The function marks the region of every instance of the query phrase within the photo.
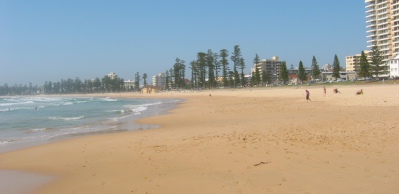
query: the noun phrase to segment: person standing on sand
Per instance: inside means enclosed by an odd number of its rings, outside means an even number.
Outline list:
[[[309,98],[310,94],[308,90],[304,90],[306,91],[306,98],[307,102],[312,100]]]
[[[324,93],[323,94],[324,98],[326,95],[326,88],[327,87],[323,86]]]

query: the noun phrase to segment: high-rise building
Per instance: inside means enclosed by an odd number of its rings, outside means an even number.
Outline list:
[[[160,74],[153,76],[152,81],[152,85],[155,86],[160,87],[164,89],[165,89],[166,83],[166,79],[167,77],[165,73],[160,73]]]
[[[368,46],[371,49],[372,46],[377,45],[383,57],[383,61],[387,63],[391,59],[392,59],[399,54],[399,0],[365,0],[366,6],[367,40]]]
[[[257,68],[262,76],[262,71],[266,71],[269,76],[270,79],[268,84],[275,83],[273,84],[277,84],[279,81],[280,72],[281,64],[286,61],[279,61],[279,59],[277,56],[273,56],[272,59],[264,59],[259,63],[254,65],[252,69],[252,73],[256,71],[256,67]]]

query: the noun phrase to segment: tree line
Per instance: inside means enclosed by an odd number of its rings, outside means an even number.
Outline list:
[[[206,52],[197,52],[197,59],[190,62],[189,67],[191,70],[191,81],[186,81],[186,68],[185,61],[178,58],[177,57],[173,66],[170,70],[165,71],[166,82],[165,87],[166,90],[173,89],[194,89],[205,88],[228,87],[232,88],[250,86],[263,86],[270,83],[270,74],[266,71],[259,72],[257,67],[249,80],[245,78],[244,70],[246,66],[239,45],[235,45],[234,50],[229,58],[229,51],[223,48],[218,52],[214,52],[210,49]],[[9,86],[6,84],[0,87],[0,95],[30,95],[39,93],[52,94],[91,93],[138,91],[140,90],[140,82],[142,78],[144,82],[143,86],[147,86],[147,75],[145,72],[141,77],[139,72],[136,72],[133,86],[125,86],[124,79],[117,76],[112,79],[106,75],[101,79],[97,78],[90,80],[81,81],[79,78],[62,80],[56,82],[46,81],[42,87],[34,86],[30,83],[29,86],[25,85],[19,85]],[[358,77],[370,77],[374,75],[378,78],[379,74],[383,71],[383,59],[379,50],[378,46],[374,45],[369,55],[373,65],[370,64],[364,51],[362,51],[360,61],[360,69],[358,72]],[[289,81],[289,73],[285,62],[282,62],[280,69],[279,81],[284,85]],[[320,78],[321,72],[315,56],[313,55],[311,69],[311,78],[316,79]],[[300,61],[297,76],[301,82],[309,80],[306,72],[302,61]],[[337,55],[335,55],[333,65],[333,78],[340,78],[340,73],[341,67]],[[257,53],[252,63],[257,64],[261,62]],[[232,69],[230,66],[230,59],[232,63]]]
[[[185,61],[178,58],[176,58],[175,63],[170,70],[165,71],[166,82],[165,85],[165,89],[194,89],[205,88],[228,87],[242,87],[248,84],[245,78],[244,70],[246,66],[243,58],[241,52],[239,45],[234,45],[234,51],[230,58],[233,63],[233,68],[229,68],[229,52],[225,49],[223,49],[218,52],[214,52],[210,49],[206,52],[197,52],[197,59],[190,62],[189,67],[191,70],[191,81],[186,82],[186,68]]]
[[[0,87],[0,96],[13,95],[23,95],[48,94],[64,94],[87,93],[106,93],[115,92],[140,91],[140,76],[138,71],[135,75],[135,80],[132,85],[126,86],[123,78],[121,78],[116,75],[111,78],[110,76],[106,75],[101,79],[97,77],[95,79],[87,80],[87,79],[83,81],[77,77],[74,79],[62,79],[58,82],[46,81],[42,87],[34,86],[30,82],[29,86],[20,84],[20,85],[9,86],[7,83]],[[142,77],[145,87],[147,84],[147,75],[145,72]]]
[[[244,70],[246,66],[239,45],[235,45],[234,50],[229,58],[229,51],[223,49],[218,52],[214,52],[210,49],[206,52],[197,52],[197,59],[190,62],[189,67],[191,70],[191,82],[186,85],[185,78],[186,74],[185,67],[186,69],[185,61],[177,58],[173,67],[165,72],[166,78],[165,89],[191,89],[206,88],[227,87],[232,88],[250,86],[264,86],[271,82],[269,72],[263,70],[261,73],[257,67],[252,74],[253,76],[249,79],[245,78]],[[279,81],[283,84],[289,83],[289,73],[285,62],[282,62],[280,69]],[[311,75],[312,79],[317,79],[321,77],[321,72],[315,56],[313,56],[311,70]],[[308,76],[306,72],[302,61],[300,61],[297,77],[302,82],[308,80]],[[339,78],[341,67],[337,55],[334,56],[333,70],[333,77]],[[252,63],[257,64],[261,62],[257,53]],[[229,59],[231,60],[232,64],[232,69],[230,66]]]

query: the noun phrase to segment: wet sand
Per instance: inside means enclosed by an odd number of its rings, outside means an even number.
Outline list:
[[[0,170],[15,170],[55,177],[51,182],[31,191],[38,193],[396,193],[399,189],[399,140],[399,85],[363,86],[340,86],[341,93],[332,94],[333,86],[327,86],[327,96],[323,97],[323,86],[309,86],[294,88],[269,88],[203,91],[197,92],[146,94],[135,95],[125,94],[113,94],[109,96],[132,97],[182,98],[187,99],[169,114],[142,119],[140,123],[160,125],[155,129],[90,136],[43,145],[6,153],[0,155]],[[311,102],[305,101],[305,89],[309,89]],[[358,96],[354,95],[361,87],[365,93]]]

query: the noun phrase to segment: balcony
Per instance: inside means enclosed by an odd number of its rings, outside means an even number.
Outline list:
[[[371,40],[376,40],[377,36],[376,34],[369,34],[371,35],[367,35],[366,38],[369,38]]]
[[[374,22],[370,23],[370,24],[365,27],[367,28],[375,28],[376,26],[376,22]]]
[[[374,19],[373,18],[375,19],[375,14],[373,12],[372,14],[366,15],[366,18]]]
[[[381,32],[377,34],[379,35],[390,35],[390,32],[388,30],[385,32]]]
[[[391,25],[390,24],[391,19],[389,18],[387,19],[379,19],[375,22],[379,24],[377,25],[385,25],[383,24],[387,25]]]
[[[374,32],[378,30],[375,28],[370,28],[370,29],[365,32],[367,33],[374,34],[376,33]]]
[[[366,0],[366,4],[367,3],[369,4],[367,5],[366,6],[367,9],[372,8],[375,6],[375,1],[368,1]]]
[[[389,36],[385,38],[380,38],[377,40],[381,41],[388,40],[391,38]]]

